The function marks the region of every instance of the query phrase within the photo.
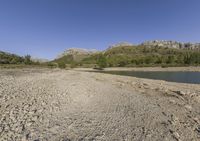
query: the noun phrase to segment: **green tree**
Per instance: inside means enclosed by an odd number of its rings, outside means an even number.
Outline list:
[[[26,55],[24,58],[24,63],[28,65],[32,64],[31,63],[31,56],[30,55]]]
[[[58,65],[58,67],[62,69],[66,68],[66,64],[63,62],[59,62]]]
[[[158,56],[154,57],[156,58],[155,61],[156,64],[162,64],[162,57]]]
[[[168,56],[166,63],[169,64],[171,64],[175,62],[175,57],[173,56]]]
[[[97,61],[97,63],[100,68],[104,68],[107,67],[107,61],[105,56],[104,55],[100,55]]]
[[[119,67],[123,67],[127,65],[128,64],[127,61],[123,60],[122,59],[119,63]]]
[[[78,66],[79,65],[75,62],[73,60],[70,64],[70,68],[74,68]]]
[[[191,60],[190,59],[190,54],[188,53],[187,52],[184,56],[184,63],[186,64],[190,64]]]

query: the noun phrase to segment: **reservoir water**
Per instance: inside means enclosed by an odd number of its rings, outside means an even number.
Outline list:
[[[173,72],[165,71],[167,72],[159,71],[97,71],[99,72],[111,74],[122,75],[126,76],[130,76],[142,78],[155,79],[160,80],[164,80],[174,82],[187,83],[200,84],[200,72]]]

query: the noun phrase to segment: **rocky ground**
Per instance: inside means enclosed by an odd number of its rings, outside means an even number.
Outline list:
[[[162,141],[200,141],[200,85],[186,84],[181,84],[156,80],[152,80],[121,76],[80,71],[76,70],[24,69],[16,69],[12,70],[0,69],[0,140],[5,141],[59,141],[86,140],[91,141],[95,140],[104,141],[110,140],[129,141]]]

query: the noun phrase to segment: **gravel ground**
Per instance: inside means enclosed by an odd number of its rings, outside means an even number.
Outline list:
[[[200,141],[200,85],[186,84],[168,82],[157,80],[152,80],[98,73],[94,73],[75,70],[43,69],[14,69],[10,70],[0,69],[0,141],[60,141],[85,140],[91,141],[95,140],[104,141],[112,140],[129,141]]]

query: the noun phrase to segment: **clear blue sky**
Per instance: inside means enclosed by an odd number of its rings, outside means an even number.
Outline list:
[[[183,41],[184,42],[200,42],[200,0],[0,0],[0,50],[16,53],[20,55],[30,54],[31,56],[51,59],[64,50],[73,47],[95,49],[102,50],[106,48],[111,44],[117,43],[122,41],[126,41],[132,43],[139,43],[143,41],[158,39]]]

